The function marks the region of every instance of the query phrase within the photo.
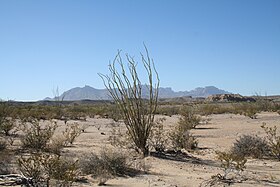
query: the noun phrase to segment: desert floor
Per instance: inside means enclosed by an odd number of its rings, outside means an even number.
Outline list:
[[[153,156],[146,157],[141,164],[146,167],[147,173],[138,175],[134,177],[120,177],[108,180],[107,183],[108,186],[134,186],[139,187],[162,186],[185,187],[190,186],[198,186],[211,178],[211,176],[223,173],[223,169],[220,167],[220,163],[216,158],[215,152],[228,150],[239,136],[245,134],[256,134],[260,136],[265,136],[264,130],[260,127],[264,121],[269,126],[277,126],[280,130],[280,114],[264,112],[257,115],[257,119],[251,119],[241,115],[227,114],[213,115],[206,117],[212,120],[208,123],[197,126],[192,132],[198,139],[198,150],[191,152],[187,152],[187,156],[168,156],[164,158]],[[65,153],[82,156],[86,153],[93,152],[97,153],[104,148],[112,148],[108,139],[111,134],[113,120],[100,118],[88,118],[85,122],[79,122],[80,125],[87,127],[85,131],[78,137],[73,146],[66,148]],[[235,183],[231,186],[280,186],[280,162],[276,160],[260,159],[248,159],[243,175],[247,177],[247,180],[240,183]],[[169,127],[174,126],[178,120],[178,116],[169,117],[165,116],[164,126]],[[88,183],[78,185],[80,186],[96,186],[97,182],[93,179]]]

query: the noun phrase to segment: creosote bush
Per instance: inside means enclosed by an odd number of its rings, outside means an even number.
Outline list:
[[[148,140],[150,136],[152,127],[154,123],[154,116],[156,112],[158,104],[158,95],[159,79],[158,74],[154,66],[153,60],[150,57],[146,47],[146,55],[141,54],[141,60],[148,77],[148,84],[144,85],[141,83],[143,83],[138,75],[137,63],[132,56],[126,55],[126,59],[128,63],[127,68],[125,66],[122,59],[120,52],[117,55],[112,64],[109,65],[110,75],[99,74],[103,80],[105,86],[109,92],[114,101],[117,105],[126,126],[128,133],[139,152],[141,152],[146,157],[149,153],[149,149]],[[143,90],[147,90],[148,95],[144,96]]]
[[[174,150],[178,151],[182,149],[194,149],[196,148],[198,143],[194,136],[190,133],[190,130],[194,128],[198,125],[201,120],[201,118],[195,115],[194,114],[190,109],[186,108],[181,111],[182,117],[180,117],[179,121],[176,125],[171,131],[168,135],[171,142],[171,144]]]
[[[63,130],[63,134],[62,132],[64,139],[65,137],[65,146],[67,146],[69,144],[73,144],[75,139],[82,133],[82,128],[79,127],[78,123],[73,123],[75,124],[67,124],[67,126],[65,130],[64,132]]]
[[[9,107],[8,103],[0,101],[0,133],[2,133],[6,136],[8,136],[10,135],[10,131],[15,128],[15,120],[9,116],[11,112],[12,112],[11,107]]]
[[[51,122],[51,124],[46,124],[44,127],[38,120],[34,119],[32,119],[28,121],[30,122],[25,123],[23,128],[24,134],[21,139],[22,145],[23,148],[34,149],[32,150],[40,151],[44,151],[47,149],[47,145],[50,141],[50,140],[53,135],[55,130],[56,130],[57,126],[56,122]]]
[[[63,158],[57,155],[53,155],[44,153],[37,153],[27,156],[21,156],[17,161],[19,168],[23,175],[29,178],[32,178],[32,182],[34,183],[34,186],[70,186],[75,181],[79,174],[78,167],[78,162],[71,160],[67,158]]]
[[[245,165],[247,161],[247,160],[244,156],[240,155],[236,155],[236,154],[230,151],[228,152],[221,152],[220,151],[216,152],[217,155],[217,159],[221,162],[221,166],[224,170],[223,179],[227,179],[228,174],[233,173],[238,174],[246,168]]]
[[[177,125],[176,127],[172,129],[170,133],[168,135],[171,142],[171,144],[172,148],[176,151],[180,151],[182,149],[194,149],[196,148],[198,143],[194,136],[190,133],[190,130],[185,128],[180,125]]]
[[[156,120],[152,130],[150,139],[151,145],[155,150],[155,151],[159,153],[163,153],[165,150],[167,146],[168,142],[168,136],[167,138],[165,131],[164,133],[163,122],[163,121],[167,120],[164,118],[159,118],[161,119]]]
[[[270,148],[270,154],[279,160],[280,160],[280,135],[277,134],[277,128],[276,126],[272,127],[267,127],[265,123],[264,122],[262,126],[261,126],[264,130],[267,136],[266,135],[266,139]]]
[[[268,143],[262,138],[258,136],[247,135],[243,135],[237,139],[232,148],[232,153],[239,156],[244,157],[262,158],[268,155],[270,149]]]
[[[107,182],[106,181],[117,176],[125,176],[129,168],[129,166],[127,162],[127,157],[123,154],[122,153],[109,150],[102,150],[99,156],[93,153],[92,153],[83,157],[80,162],[80,166],[84,174],[89,174],[93,176],[91,177],[97,178],[99,181],[99,185],[103,185]]]
[[[186,108],[181,109],[180,113],[181,117],[179,118],[179,122],[178,122],[180,126],[181,126],[185,129],[192,129],[196,128],[196,126],[200,123],[202,119],[199,116],[195,115],[193,109],[189,108],[188,108],[184,107]]]

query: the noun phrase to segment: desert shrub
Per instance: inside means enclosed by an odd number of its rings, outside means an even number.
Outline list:
[[[171,145],[174,150],[179,151],[182,149],[192,149],[196,148],[198,143],[194,136],[190,133],[190,130],[185,128],[180,125],[178,125],[168,134],[169,138],[170,142],[171,140]]]
[[[45,158],[40,154],[35,154],[28,157],[25,157],[21,156],[17,161],[18,167],[19,165],[19,170],[21,171],[23,175],[32,179],[35,184],[39,184],[44,181],[48,179],[47,178],[44,174],[44,169],[42,163],[43,162]]]
[[[57,155],[61,155],[62,150],[67,144],[64,142],[66,141],[64,137],[60,135],[56,135],[58,136],[53,136],[50,140],[50,142],[45,150],[47,152],[49,152]]]
[[[82,133],[82,128],[80,128],[78,123],[73,123],[75,124],[67,124],[67,126],[65,130],[62,134],[65,139],[65,146],[67,146],[69,144],[73,144],[75,139]]]
[[[194,113],[193,109],[189,108],[184,108],[182,109],[181,109],[180,113],[181,117],[179,118],[179,122],[178,122],[181,127],[185,129],[192,129],[196,128],[196,127],[201,121],[201,117],[198,116],[194,114]]]
[[[175,106],[160,106],[157,110],[157,114],[161,114],[163,115],[170,116],[179,114],[180,108],[181,107]]]
[[[246,116],[252,119],[256,119],[257,115],[256,114],[261,111],[257,104],[253,103],[243,103],[241,104],[235,105],[233,111],[234,109],[234,113]]]
[[[207,116],[213,114],[221,114],[230,112],[230,111],[229,107],[227,107],[223,105],[217,104],[204,104],[200,106],[198,110],[198,113],[201,115]]]
[[[15,122],[12,117],[11,119],[10,113],[12,112],[11,107],[7,104],[9,103],[3,102],[0,101],[0,133],[4,133],[6,136],[10,135],[9,133],[15,126]]]
[[[228,152],[218,152],[220,151],[216,152],[217,156],[217,159],[221,162],[221,166],[224,170],[223,179],[227,179],[228,174],[233,173],[231,172],[236,173],[238,174],[246,168],[245,163],[246,165],[247,160],[244,156],[240,155],[238,155],[230,151]]]
[[[129,167],[127,163],[127,158],[124,154],[117,152],[107,150],[103,150],[99,155],[92,153],[83,157],[83,158],[80,162],[80,166],[84,174],[89,174],[98,179],[99,181],[99,185],[103,185],[107,182],[106,181],[116,176],[121,176],[125,175]]]
[[[79,127],[78,123],[73,123],[75,124],[67,124],[65,130],[61,133],[63,134],[57,134],[51,137],[51,139],[50,139],[46,150],[49,152],[59,155],[61,154],[62,149],[70,144],[72,145],[77,137],[82,133],[83,129],[84,128]]]
[[[127,130],[125,131],[119,126],[112,126],[111,133],[111,134],[108,139],[111,145],[119,148],[130,149],[132,149],[138,151],[138,149],[133,142],[133,141]]]
[[[43,127],[38,120],[35,119],[29,120],[29,122],[24,124],[24,126],[23,130],[24,134],[21,139],[22,145],[23,148],[27,148],[37,150],[35,151],[46,150],[47,146],[47,145],[50,141],[51,137],[53,136],[55,129],[56,131],[57,126],[56,122],[51,122],[51,124],[47,124]]]
[[[242,176],[242,171],[247,168],[246,167],[245,165],[247,161],[245,157],[240,155],[237,155],[231,151],[224,152],[220,151],[216,151],[217,159],[221,162],[221,166],[223,169],[224,173],[221,174],[219,173],[215,175],[212,175],[210,179],[203,181],[200,185],[200,187],[223,186],[229,186],[234,183],[241,183],[249,179],[243,174]]]
[[[236,104],[235,103],[219,104],[209,103],[207,104],[203,104],[198,107],[198,113],[201,115],[207,116],[213,114],[220,114],[231,113],[236,114],[238,113],[235,109]]]
[[[153,127],[150,138],[151,145],[155,150],[157,152],[161,153],[165,151],[167,144],[168,140],[168,136],[167,138],[166,133],[164,133],[163,122],[165,119],[166,118],[160,118],[160,119],[155,121],[155,125]]]
[[[232,153],[241,157],[246,157],[261,158],[267,155],[269,151],[269,146],[267,142],[262,138],[257,136],[247,135],[243,135],[237,139],[232,148]]]
[[[244,115],[252,119],[256,119],[257,117],[256,112],[257,114],[257,110],[256,110],[253,108],[248,108],[247,110],[243,112],[243,116]]]
[[[150,136],[151,130],[154,123],[154,116],[156,112],[158,104],[158,97],[159,77],[152,60],[149,56],[148,50],[146,48],[146,56],[141,54],[141,58],[143,66],[146,71],[148,79],[148,84],[143,85],[138,75],[137,62],[135,62],[134,58],[128,55],[125,57],[128,62],[127,68],[124,66],[120,52],[117,55],[114,61],[109,66],[110,75],[106,75],[100,74],[105,86],[109,92],[111,97],[117,105],[126,126],[129,136],[131,136],[131,139],[140,152],[146,157],[149,153],[149,149],[148,140]],[[148,95],[144,96],[144,92],[142,92],[146,88]],[[120,66],[116,66],[117,63]],[[156,75],[154,79],[154,74]]]
[[[120,110],[119,110],[118,106],[114,104],[115,105],[107,105],[105,110],[103,114],[101,114],[102,117],[107,118],[113,119],[116,123],[117,122],[122,119],[122,115]]]
[[[265,123],[264,122],[262,126],[261,126],[264,130],[267,136],[266,137],[267,142],[268,142],[270,149],[270,151],[271,155],[275,157],[279,160],[280,160],[280,135],[277,134],[277,128],[276,126],[272,127],[267,127]]]
[[[82,120],[86,119],[87,111],[87,109],[81,106],[74,106],[72,107],[65,108],[67,107],[65,107],[64,115],[63,115],[66,119],[77,120]]]
[[[79,174],[78,162],[77,160],[75,161],[68,158],[64,158],[57,155],[51,155],[42,163],[45,171],[48,177],[51,179],[55,180],[55,186],[71,186],[71,185],[77,178]]]
[[[74,182],[78,175],[78,166],[77,161],[73,161],[56,155],[51,155],[42,153],[38,153],[27,156],[21,156],[17,161],[19,168],[20,172],[25,176],[32,179],[34,186],[49,186],[51,180],[55,180],[55,184],[50,186],[70,186]]]

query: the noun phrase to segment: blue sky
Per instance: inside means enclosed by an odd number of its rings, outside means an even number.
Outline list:
[[[256,93],[272,95],[280,93],[280,0],[204,0],[180,0],[101,0],[97,1],[93,0],[52,0],[44,1],[0,0],[0,98],[4,99],[25,100],[38,100],[53,95],[53,90],[57,87],[62,92],[74,87],[81,87],[88,85],[97,88],[104,88],[101,80],[97,73],[108,73],[108,62],[114,59],[118,49],[122,49],[124,54],[129,53],[137,59],[139,53],[144,51],[143,41],[147,46],[159,72],[162,87],[172,87],[175,91],[192,89],[212,85],[228,91],[245,95],[251,95]]]

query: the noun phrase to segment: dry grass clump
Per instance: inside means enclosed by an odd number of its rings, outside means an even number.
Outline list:
[[[97,179],[98,179],[99,183],[98,185],[104,185],[108,180],[117,176],[122,176],[126,175],[130,167],[128,164],[127,160],[128,158],[123,154],[119,152],[108,150],[102,150],[99,156],[93,153],[92,153],[88,155],[84,156],[80,162],[80,166],[84,174],[89,174],[93,177]]]
[[[245,157],[262,158],[268,155],[270,149],[268,144],[266,140],[258,136],[248,135],[242,135],[237,139],[232,148],[232,153],[241,157]]]

